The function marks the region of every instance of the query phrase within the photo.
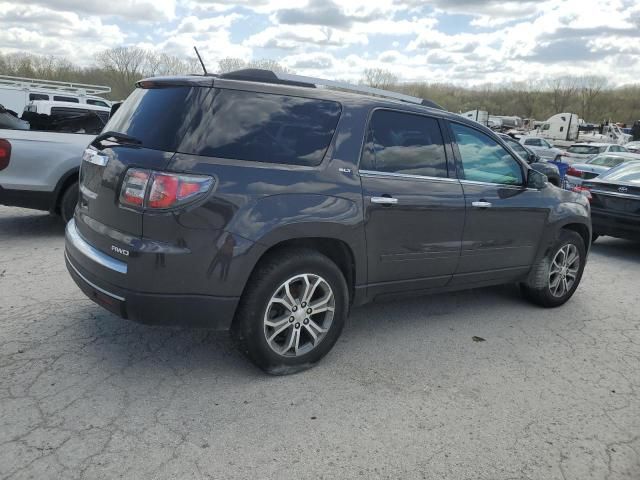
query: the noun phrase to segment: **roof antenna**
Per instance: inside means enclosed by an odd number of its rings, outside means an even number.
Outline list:
[[[200,55],[196,46],[194,44],[194,49],[199,61],[201,65],[205,76],[209,74],[208,73],[205,66],[203,61]]]

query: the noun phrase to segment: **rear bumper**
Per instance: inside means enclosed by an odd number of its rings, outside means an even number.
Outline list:
[[[621,214],[595,208],[591,210],[593,231],[600,235],[607,235],[620,238],[625,238],[635,240],[640,240],[640,218],[635,215],[629,215]]]
[[[150,293],[124,288],[101,278],[100,272],[105,269],[126,276],[127,272],[126,264],[99,251],[93,247],[80,236],[73,220],[67,224],[65,243],[65,262],[70,275],[81,290],[94,302],[120,317],[151,325],[181,326],[222,330],[229,329],[239,301],[239,297],[225,297],[164,293]],[[92,265],[91,270],[82,265]],[[82,259],[82,263],[76,259]]]

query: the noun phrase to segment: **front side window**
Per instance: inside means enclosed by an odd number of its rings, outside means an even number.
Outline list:
[[[482,132],[453,122],[451,126],[460,154],[464,179],[474,181],[510,185],[523,185],[522,169],[518,161],[511,156],[500,144]]]
[[[514,140],[504,138],[505,141],[525,162],[529,155],[529,152],[518,142]]]
[[[539,145],[546,148],[552,148],[552,147],[547,141],[540,139],[539,140]]]
[[[365,149],[361,163],[360,168],[365,170],[435,177],[448,177],[447,164],[442,135],[437,120],[433,118],[407,113],[383,110],[378,110],[373,113],[369,127]]]

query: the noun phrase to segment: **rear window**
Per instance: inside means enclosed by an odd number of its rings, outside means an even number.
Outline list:
[[[105,129],[125,133],[139,139],[145,147],[159,150],[230,159],[312,166],[321,162],[334,134],[341,111],[340,103],[330,101],[271,94],[199,87],[172,87],[156,89],[138,89],[123,103]]]
[[[591,154],[589,155],[597,154],[604,151],[604,147],[591,146],[583,145],[576,146],[572,146],[567,149],[568,153],[583,154]]]
[[[619,165],[625,160],[619,157],[607,156],[599,156],[590,160],[588,163],[592,165],[609,167],[612,168]]]
[[[608,180],[606,181],[619,182],[624,182],[629,183],[640,184],[640,163],[635,162],[620,167],[606,173],[599,178]]]

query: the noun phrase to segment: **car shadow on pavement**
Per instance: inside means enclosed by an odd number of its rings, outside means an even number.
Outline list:
[[[15,209],[15,215],[11,214],[13,209],[5,209],[6,214],[0,216],[0,237],[7,235],[11,236],[18,235],[32,237],[55,236],[64,235],[65,225],[59,216],[37,211],[20,209]]]
[[[139,370],[159,380],[168,375],[177,375],[246,378],[248,382],[265,376],[236,349],[229,333],[200,329],[189,329],[149,326],[122,319],[103,310],[98,305],[88,304],[73,315],[79,320],[78,333],[82,338],[96,338],[85,346],[83,354],[93,358],[89,363],[99,362],[102,368],[116,371],[125,368]],[[347,320],[344,336],[350,342],[367,343],[372,328],[382,335],[388,330],[390,335],[396,330],[390,327],[401,323],[407,335],[424,328],[426,322],[429,329],[438,329],[446,324],[453,328],[459,321],[458,314],[468,317],[471,311],[482,313],[485,309],[489,315],[497,303],[509,308],[517,304],[517,308],[526,308],[528,304],[521,299],[516,286],[500,286],[436,295],[427,295],[406,299],[375,303],[354,309]]]
[[[640,242],[638,242],[610,237],[601,237],[592,246],[592,252],[607,257],[618,259],[636,261],[640,261]]]

